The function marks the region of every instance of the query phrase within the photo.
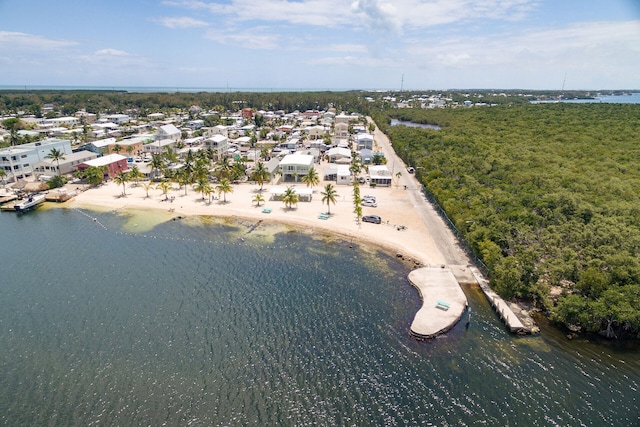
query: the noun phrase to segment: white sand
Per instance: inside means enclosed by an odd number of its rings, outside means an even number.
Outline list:
[[[417,193],[418,184],[390,147],[387,138],[380,131],[375,132],[376,147],[383,150],[388,161],[388,168],[394,172],[393,186],[372,188],[366,185],[361,186],[361,195],[376,195],[378,207],[363,207],[363,215],[378,215],[382,218],[383,224],[357,223],[352,200],[352,186],[334,185],[338,194],[336,204],[330,206],[331,216],[328,220],[319,219],[317,215],[327,212],[327,205],[321,202],[323,187],[329,182],[322,182],[314,188],[312,202],[301,201],[291,209],[286,209],[283,202],[270,200],[271,184],[264,184],[263,195],[265,202],[258,207],[252,201],[260,186],[250,183],[233,185],[233,192],[226,195],[226,203],[221,199],[210,202],[188,186],[186,196],[184,190],[175,184],[167,196],[176,198],[172,202],[164,200],[165,196],[153,185],[148,198],[142,185],[126,184],[126,196],[122,196],[123,187],[112,182],[82,192],[66,204],[73,207],[104,207],[110,210],[143,209],[164,210],[174,216],[207,215],[278,222],[295,225],[308,230],[320,230],[341,235],[348,239],[380,245],[393,255],[400,254],[426,266],[438,266],[445,264],[445,260],[426,225],[425,210],[427,206]],[[319,166],[319,177],[323,176],[322,170],[329,165],[324,163]],[[271,213],[262,213],[263,207],[272,208]],[[297,182],[296,187],[304,188],[305,184]],[[402,176],[398,179],[394,174],[402,171]],[[397,230],[398,225],[405,226],[406,230]],[[286,186],[291,184],[281,183],[277,186]]]

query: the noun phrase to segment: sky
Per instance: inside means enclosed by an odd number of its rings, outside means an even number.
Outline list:
[[[640,89],[640,0],[74,0],[0,0],[0,86],[41,86],[210,88],[301,89],[333,90],[356,89],[372,90],[487,89],[579,90]]]

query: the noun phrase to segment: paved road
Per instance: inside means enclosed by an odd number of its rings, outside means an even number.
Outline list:
[[[444,221],[438,214],[431,203],[425,199],[421,190],[421,185],[416,178],[414,174],[410,174],[407,170],[407,166],[394,151],[388,137],[376,127],[374,134],[375,140],[382,150],[387,160],[387,165],[394,175],[399,171],[402,173],[400,180],[400,185],[405,186],[409,192],[413,204],[433,238],[447,265],[460,265],[465,266],[471,263],[469,258],[459,245],[457,239],[447,226]],[[369,116],[368,121],[373,121]]]

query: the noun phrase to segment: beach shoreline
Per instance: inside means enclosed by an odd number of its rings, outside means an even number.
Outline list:
[[[320,188],[315,188],[312,200],[308,202],[300,202],[291,209],[286,208],[283,202],[269,199],[268,186],[264,186],[262,193],[266,200],[258,206],[252,202],[253,196],[259,192],[259,186],[249,183],[235,184],[232,193],[227,195],[227,201],[215,200],[209,201],[189,188],[184,195],[184,188],[175,187],[167,194],[168,198],[154,187],[147,192],[142,185],[126,185],[126,195],[122,195],[123,187],[110,181],[99,186],[82,191],[59,207],[116,212],[151,211],[167,213],[158,217],[158,221],[168,221],[178,217],[203,216],[230,218],[238,222],[244,221],[259,222],[263,224],[280,224],[294,227],[306,232],[316,232],[333,235],[347,241],[376,247],[385,252],[412,262],[415,267],[444,265],[444,260],[424,225],[414,209],[410,209],[410,202],[406,191],[393,188],[366,188],[367,193],[376,195],[379,208],[365,208],[364,214],[376,214],[382,217],[382,224],[357,223],[351,196],[352,187],[336,186],[339,197],[335,204],[331,204],[329,219],[321,219],[320,214],[327,214],[327,205],[321,202]],[[265,207],[272,209],[269,213],[262,212]],[[299,183],[293,187],[303,187]]]

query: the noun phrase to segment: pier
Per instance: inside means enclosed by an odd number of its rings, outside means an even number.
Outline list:
[[[410,272],[408,278],[411,284],[418,289],[422,298],[422,306],[415,316],[410,329],[413,336],[422,339],[431,339],[450,330],[460,320],[468,305],[466,297],[453,273],[449,268],[441,267],[423,267]]]
[[[538,329],[533,322],[533,320],[527,321],[516,315],[507,302],[502,299],[496,292],[492,290],[487,279],[485,279],[479,270],[475,267],[471,267],[470,269],[480,287],[485,295],[487,299],[501,319],[506,325],[510,332],[520,334],[530,334],[538,332]],[[526,315],[525,318],[530,316]]]

